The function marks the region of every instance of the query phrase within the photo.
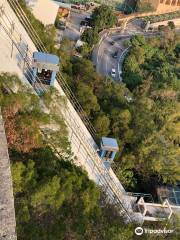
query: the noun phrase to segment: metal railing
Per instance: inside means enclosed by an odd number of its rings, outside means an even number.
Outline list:
[[[7,1],[16,14],[20,21],[23,26],[29,35],[35,45],[39,51],[45,52],[48,53],[47,49],[44,45],[42,41],[31,24],[18,1],[19,0],[7,0]],[[96,131],[92,124],[91,123],[87,115],[80,104],[79,103],[74,94],[66,82],[66,81],[61,73],[59,71],[56,78],[58,82],[68,98],[75,109],[78,113],[81,119],[84,123],[88,130],[94,138],[96,135]]]
[[[91,163],[89,166],[94,174],[98,176],[98,184],[102,186],[105,190],[111,202],[118,206],[122,215],[131,222],[131,217],[129,213],[129,209],[124,206],[123,200],[123,196],[126,196],[125,192],[122,192],[117,184],[110,174],[104,166],[102,161],[97,154],[96,150],[93,147],[87,140],[79,125],[77,123],[76,118],[72,115],[74,114],[71,110],[66,108],[63,114],[64,114],[65,121],[66,123],[72,131],[72,137],[75,136],[81,144],[81,145],[86,151],[87,156],[84,164],[88,164],[88,159],[90,159]],[[24,74],[28,73],[28,75],[31,79],[32,75],[31,68],[31,59],[32,53],[29,48],[26,49],[27,51],[24,58],[24,49],[19,47],[22,40],[21,33],[18,32],[18,26],[14,26],[12,31],[9,27],[12,23],[6,12],[2,10],[1,13],[1,25],[13,45],[19,53],[24,61],[24,65],[23,70]],[[43,91],[46,90],[40,80],[37,77],[38,86],[36,86],[35,90],[39,95],[39,89]],[[93,163],[93,166],[90,165]]]
[[[137,198],[137,202],[139,198],[143,197],[144,200],[147,199],[145,200],[151,203],[154,203],[154,200],[152,195],[151,194],[143,193],[138,193],[130,192],[126,192],[127,195],[136,197]]]

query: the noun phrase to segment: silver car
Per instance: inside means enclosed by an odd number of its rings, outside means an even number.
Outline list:
[[[116,71],[113,67],[111,71],[111,75],[114,79],[116,76]]]

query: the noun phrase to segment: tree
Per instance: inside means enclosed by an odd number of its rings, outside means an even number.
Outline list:
[[[145,37],[142,35],[136,35],[132,37],[130,41],[131,45],[131,46],[135,47],[139,46],[142,46],[146,44]]]
[[[142,83],[142,78],[138,73],[134,73],[130,71],[129,72],[128,74],[123,74],[124,79],[123,82],[125,82],[127,86],[130,90],[133,90],[134,89]]]
[[[95,29],[86,29],[83,33],[81,37],[82,40],[88,43],[88,44],[91,48],[93,45],[98,43],[99,39],[99,35],[97,30]]]
[[[136,59],[136,57],[132,52],[132,55],[129,55],[127,59],[125,60],[124,65],[124,70],[127,72],[138,73],[140,72],[140,68],[138,63]]]
[[[91,50],[90,46],[86,43],[84,44],[80,47],[79,46],[78,52],[80,52],[80,53],[83,57],[88,58],[90,54]]]
[[[110,124],[110,120],[109,120],[108,116],[104,115],[106,114],[100,114],[102,115],[97,115],[99,116],[95,119],[94,123],[94,126],[97,131],[99,136],[101,137],[104,136],[108,136],[109,132],[110,132],[109,128]]]
[[[129,128],[131,121],[131,114],[129,110],[127,109],[119,110],[118,108],[116,109],[114,108],[111,113],[112,125],[112,130],[113,136],[117,137],[121,136],[120,141],[122,144],[122,141],[127,142],[129,142],[128,138],[131,138],[131,130]]]
[[[175,48],[174,50],[177,57],[178,59],[180,55],[180,43],[178,43]]]
[[[94,27],[100,31],[106,28],[110,28],[117,24],[117,18],[112,8],[109,6],[102,4],[102,5],[94,10],[92,16],[92,23]]]
[[[42,137],[39,129],[40,125],[49,123],[49,118],[47,114],[42,111],[39,105],[39,100],[37,96],[32,93],[30,89],[20,83],[20,81],[16,75],[0,74],[0,82],[1,88],[0,90],[2,94],[1,104],[2,108],[2,113],[4,118],[7,138],[9,148],[13,149],[14,148],[18,149],[25,152],[30,150],[31,148],[38,147],[42,144]],[[9,89],[8,90],[9,94],[5,94],[5,90]],[[14,84],[9,84],[11,80]]]
[[[96,93],[96,92],[101,85],[102,85],[104,80],[103,77],[96,73],[95,69],[91,61],[83,58],[79,59],[73,59],[73,66],[72,71],[73,75],[73,79],[71,83],[72,87],[73,86],[75,93],[76,91],[76,89],[79,83],[84,83],[89,86],[92,90],[95,95]]]
[[[123,236],[123,239],[128,240],[133,234],[133,225],[128,225],[124,231],[123,221],[116,208],[107,203],[105,195],[99,191],[93,182],[89,180],[86,173],[79,168],[73,165],[69,162],[58,158],[49,147],[36,149],[32,152],[26,154],[26,163],[22,163],[20,157],[17,162],[12,154],[13,183],[16,190],[15,195],[17,234],[20,240],[25,238],[29,240],[39,239],[39,237],[44,240],[49,239],[62,239],[72,237],[76,239],[103,239],[105,235],[107,240],[117,239],[117,236]],[[34,183],[32,187],[29,184],[33,178]],[[21,175],[21,180],[17,179],[16,175]],[[28,167],[29,164],[34,167]],[[18,187],[21,182],[21,188]],[[100,201],[102,206],[98,205]],[[24,169],[19,172],[19,169]],[[19,168],[22,164],[24,166]],[[33,169],[33,175],[31,169]]]
[[[174,28],[175,30],[175,25],[173,21],[168,21],[168,24],[169,28],[173,30]]]
[[[24,178],[23,174],[24,174],[26,168],[23,163],[19,162],[20,163],[16,162],[18,163],[13,164],[11,168],[12,172],[12,174],[14,185],[13,190],[15,195],[16,194],[22,192],[24,189]]]
[[[139,41],[134,41],[133,39],[130,52],[124,64],[124,68],[126,71],[124,74],[124,79],[131,90],[134,90],[135,97],[131,111],[132,121],[130,126],[136,134],[131,135],[131,140],[128,146],[129,151],[123,151],[123,162],[125,161],[127,167],[129,159],[134,159],[133,161],[138,165],[134,166],[130,168],[135,168],[137,172],[141,172],[141,176],[144,176],[144,180],[150,178],[153,174],[158,176],[159,181],[166,183],[171,183],[175,184],[179,179],[178,157],[179,153],[178,147],[179,141],[176,134],[179,134],[178,127],[176,119],[179,114],[179,105],[177,99],[179,89],[179,85],[177,81],[177,74],[176,70],[177,58],[176,60],[177,55],[174,56],[174,52],[177,46],[176,44],[168,45],[162,47],[161,42],[155,44],[157,49],[151,50],[151,39],[147,42],[139,44]],[[132,76],[130,69],[132,69],[136,72],[137,70],[130,66],[131,61],[127,62],[129,58],[135,60],[138,55],[136,52],[137,48],[137,44],[139,48],[143,48],[144,54],[144,59],[142,64],[140,61],[138,72],[141,77],[141,81],[134,85],[135,76]],[[167,56],[164,52],[168,52],[168,58]],[[154,44],[154,40],[152,40],[152,44]],[[149,48],[151,52],[149,55]]]
[[[84,109],[89,116],[91,112],[97,112],[99,109],[99,105],[97,101],[97,98],[93,93],[92,89],[90,87],[83,83],[79,83],[81,84],[78,84],[77,88],[77,92],[76,93],[79,100],[82,105],[83,105]]]

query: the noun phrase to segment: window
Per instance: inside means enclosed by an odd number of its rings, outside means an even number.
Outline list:
[[[106,153],[104,157],[107,158],[107,159],[112,157],[113,153],[112,151],[106,151]]]
[[[52,71],[45,69],[39,70],[38,68],[37,76],[41,81],[43,84],[50,85],[52,73]]]

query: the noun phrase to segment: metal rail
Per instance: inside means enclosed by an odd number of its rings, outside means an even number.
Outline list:
[[[47,49],[44,45],[42,41],[37,34],[23,10],[21,6],[18,1],[19,0],[7,0],[7,1],[16,14],[20,21],[31,38],[33,42],[39,51],[46,52],[48,53]],[[80,104],[79,103],[74,94],[66,82],[66,81],[61,73],[59,72],[57,75],[57,80],[60,85],[68,98],[75,109],[84,123],[87,128],[93,137],[97,136],[96,135],[96,131],[92,124],[91,123],[87,115]]]
[[[70,111],[70,109],[65,109],[64,114],[66,124],[67,124],[72,131],[72,137],[75,136],[84,148],[85,149],[87,154],[86,159],[87,162],[84,164],[88,164],[88,159],[90,159],[93,164],[93,166],[89,165],[89,168],[90,166],[92,172],[99,177],[98,184],[102,186],[105,190],[111,203],[113,203],[118,206],[119,209],[121,209],[121,213],[124,217],[130,221],[132,221],[131,217],[129,214],[129,209],[126,209],[126,208],[122,202],[122,197],[126,195],[126,194],[121,191],[117,185],[117,184],[109,173],[105,168],[102,162],[102,161],[97,154],[97,153],[93,147],[86,139],[86,138],[78,125],[74,116],[73,117],[73,112]],[[5,11],[4,11],[1,17],[1,25],[2,25],[5,32],[18,52],[19,52],[23,59],[26,67],[25,68],[27,72],[27,69],[30,77],[32,76],[31,69],[31,59],[32,53],[28,47],[27,52],[25,59],[24,57],[24,53],[22,53],[22,49],[19,46],[20,40],[21,42],[22,37],[20,33],[18,33],[17,26],[14,27],[13,31],[10,31],[10,29],[7,25],[7,21],[9,22],[8,24],[12,24],[12,23]],[[39,79],[38,80],[39,83],[38,87],[34,87],[35,91],[39,94],[38,89],[39,87],[42,91],[46,91],[42,87],[43,85]],[[14,34],[12,33],[15,32]]]
[[[153,203],[154,203],[154,200],[152,195],[151,194],[143,193],[138,193],[130,192],[126,192],[127,195],[132,196],[139,198],[144,197],[142,198],[147,200],[148,198],[148,202]]]

